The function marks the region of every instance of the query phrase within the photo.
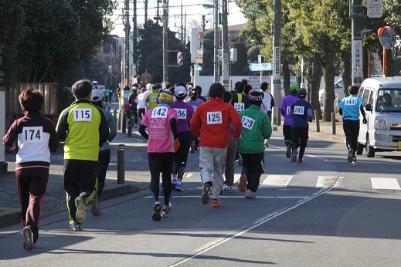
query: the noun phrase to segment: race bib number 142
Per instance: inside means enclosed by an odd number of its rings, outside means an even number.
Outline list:
[[[168,108],[164,107],[157,107],[152,110],[152,118],[155,119],[161,119],[159,118],[163,119],[167,118],[167,114]]]
[[[222,116],[222,112],[218,111],[220,112],[207,112],[207,124],[212,125],[222,124],[223,122]]]

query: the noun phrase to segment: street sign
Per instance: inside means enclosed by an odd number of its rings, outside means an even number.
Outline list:
[[[249,67],[250,71],[269,71],[273,70],[273,67],[271,63],[253,63],[249,64]]]
[[[383,16],[384,8],[383,0],[368,0],[367,3],[367,16],[370,18],[380,18]]]
[[[195,70],[198,71],[202,71],[203,69],[202,65],[195,64],[194,67]]]

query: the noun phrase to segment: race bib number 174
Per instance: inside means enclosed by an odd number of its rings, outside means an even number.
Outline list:
[[[220,112],[207,112],[207,124],[211,125],[215,125],[222,124],[223,122],[222,116],[222,112],[218,111]]]
[[[24,142],[29,143],[41,143],[43,139],[43,127],[39,126],[41,127],[23,127],[22,132],[22,138]]]

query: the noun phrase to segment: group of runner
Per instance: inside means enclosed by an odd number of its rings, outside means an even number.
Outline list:
[[[254,199],[259,186],[260,178],[264,170],[265,141],[269,139],[272,133],[271,112],[274,105],[274,99],[268,91],[268,83],[261,83],[261,89],[254,89],[245,81],[240,81],[235,84],[235,91],[227,92],[221,83],[215,83],[210,86],[207,100],[200,97],[202,88],[180,83],[173,86],[147,85],[151,90],[145,98],[145,108],[140,105],[141,93],[136,98],[139,109],[139,132],[147,141],[148,162],[151,177],[150,186],[154,201],[152,217],[156,222],[171,212],[171,190],[183,191],[182,181],[184,176],[191,144],[199,145],[199,166],[203,186],[201,200],[203,204],[211,203],[211,207],[218,208],[221,204],[219,197],[223,191],[230,191],[234,182],[234,163],[239,154],[242,159],[242,169],[238,187],[247,199]],[[64,143],[64,183],[69,225],[73,231],[82,231],[81,226],[86,217],[86,206],[92,204],[92,213],[96,216],[101,214],[99,199],[102,193],[108,165],[110,161],[110,142],[117,133],[116,124],[112,115],[102,107],[102,99],[89,80],[80,80],[71,87],[76,101],[61,113],[56,128],[52,122],[40,114],[44,98],[39,91],[29,89],[21,92],[19,100],[25,115],[13,123],[3,140],[6,146],[17,151],[16,164],[16,174],[21,204],[24,242],[23,247],[27,250],[31,250],[38,239],[41,203],[46,190],[49,175],[50,151],[56,149],[59,142]],[[293,83],[291,87],[291,94],[283,98],[280,109],[284,117],[284,137],[287,148],[286,156],[294,162],[303,163],[303,157],[308,139],[308,124],[312,119],[312,106],[305,100],[306,90]],[[366,122],[361,102],[356,96],[357,87],[352,87],[350,97],[344,99],[340,105],[340,112],[344,117],[344,129],[350,150],[348,159],[355,157],[355,136],[358,130],[356,123],[359,118],[360,109]],[[163,206],[160,202],[160,196],[164,197]],[[162,187],[160,190],[160,173],[162,177]]]

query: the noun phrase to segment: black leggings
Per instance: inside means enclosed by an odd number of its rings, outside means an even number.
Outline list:
[[[291,145],[292,141],[292,129],[291,125],[283,125],[283,130],[284,140],[285,144],[287,147]]]
[[[165,205],[168,205],[170,201],[170,197],[172,189],[171,177],[174,159],[174,153],[148,153],[148,159],[149,167],[151,175],[150,190],[152,191],[155,201],[159,201],[159,191],[160,177],[160,173],[162,173],[162,182],[164,189],[164,201]]]
[[[178,138],[180,142],[181,145],[179,150],[175,153],[175,158],[174,162],[173,173],[174,175],[178,175],[178,180],[182,180],[184,173],[187,161],[188,154],[192,140],[192,137],[191,132],[188,131],[184,132],[178,133]]]
[[[292,127],[292,148],[294,152],[298,147],[300,148],[299,155],[299,159],[302,160],[308,140],[308,127]]]
[[[355,152],[357,149],[360,124],[359,119],[358,121],[348,120],[344,120],[343,123],[343,128],[346,138],[346,143],[347,147],[351,149]]]
[[[260,181],[261,174],[264,173],[263,164],[264,157],[264,153],[260,153],[241,153],[241,154],[243,161],[243,173],[245,173],[246,174],[248,183],[247,184],[247,189],[252,190],[250,191],[256,192],[258,189]]]

